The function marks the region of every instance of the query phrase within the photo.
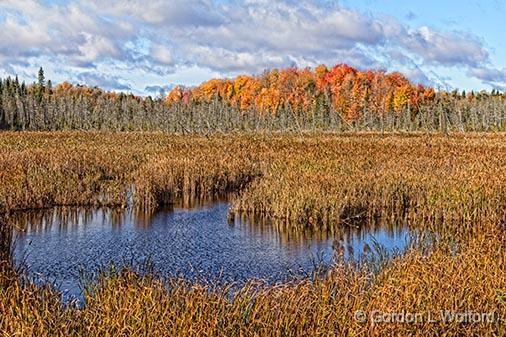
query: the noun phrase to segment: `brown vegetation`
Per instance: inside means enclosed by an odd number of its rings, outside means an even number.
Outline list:
[[[208,137],[169,136],[164,134],[8,133],[0,136],[0,204],[4,213],[18,209],[64,204],[86,204],[125,205],[130,191],[134,190],[134,204],[146,208],[173,202],[179,198],[202,198],[230,191],[241,191],[233,198],[234,212],[274,219],[280,225],[298,231],[361,224],[356,220],[386,224],[400,221],[437,233],[430,247],[422,240],[403,255],[382,263],[378,271],[371,264],[359,265],[348,264],[339,258],[340,251],[336,248],[337,264],[325,274],[278,285],[268,285],[254,281],[234,289],[160,278],[125,270],[106,273],[87,290],[85,308],[63,307],[58,293],[45,287],[31,284],[5,268],[0,276],[0,331],[6,335],[240,335],[421,335],[506,335],[506,303],[502,294],[506,289],[506,183],[506,135],[462,134],[449,137],[414,134],[403,135],[263,134],[224,135]],[[494,312],[494,322],[466,323],[440,320],[440,310],[459,312]],[[389,313],[400,312],[419,313],[426,316],[415,324],[373,322],[371,315],[375,310]],[[358,309],[370,316],[361,324],[353,316]],[[426,320],[429,311],[437,321]]]
[[[261,179],[256,180],[242,192],[234,203],[233,211],[254,213],[276,219],[291,226],[311,227],[317,229],[324,227],[331,230],[336,225],[346,225],[359,219],[370,221],[389,219],[414,224],[430,225],[440,230],[440,226],[458,223],[458,227],[472,227],[480,224],[483,219],[506,222],[506,149],[504,136],[483,136],[428,137],[421,135],[409,137],[368,135],[341,137],[330,136],[308,137],[302,142],[295,141],[280,151]]]

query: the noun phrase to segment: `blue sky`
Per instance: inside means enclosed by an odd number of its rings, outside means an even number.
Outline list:
[[[1,0],[0,8],[0,77],[17,75],[28,82],[33,81],[39,66],[43,66],[47,76],[55,82],[66,80],[116,90],[153,95],[176,84],[192,86],[213,77],[229,77],[243,73],[254,74],[273,67],[330,65],[346,62],[361,69],[381,69],[404,72],[412,81],[446,89],[493,89],[506,90],[506,34],[502,33],[506,4],[498,0],[480,1],[467,0],[455,1],[347,0],[338,1],[256,0],[79,0]]]

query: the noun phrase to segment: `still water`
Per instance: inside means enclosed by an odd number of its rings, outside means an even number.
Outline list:
[[[285,280],[296,275],[303,275],[314,270],[315,264],[332,264],[336,243],[344,248],[345,257],[357,259],[363,254],[365,245],[373,246],[376,241],[389,253],[403,250],[409,242],[409,231],[404,228],[374,228],[344,231],[337,236],[321,233],[304,233],[296,235],[281,231],[271,224],[263,224],[237,219],[230,221],[227,217],[229,204],[225,202],[215,202],[198,208],[162,210],[150,215],[139,214],[132,210],[57,208],[50,211],[21,214],[17,228],[24,228],[14,232],[13,249],[14,261],[26,267],[30,275],[38,281],[54,283],[68,297],[79,297],[81,292],[81,271],[94,272],[111,263],[118,265],[142,265],[148,260],[155,270],[165,275],[176,275],[191,279],[198,279],[240,282],[253,278],[274,282]]]

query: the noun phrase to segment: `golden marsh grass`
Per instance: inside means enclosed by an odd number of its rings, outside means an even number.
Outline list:
[[[430,249],[415,245],[404,254],[382,263],[376,272],[368,265],[354,265],[342,261],[321,276],[274,285],[253,281],[230,290],[231,285],[222,287],[138,274],[128,269],[106,273],[91,285],[85,295],[86,305],[81,308],[63,305],[59,294],[54,290],[28,282],[5,266],[0,275],[0,330],[4,335],[43,336],[61,335],[258,336],[340,335],[369,336],[506,335],[506,302],[503,294],[506,287],[506,134],[459,134],[448,137],[413,134],[408,135],[258,134],[203,136],[180,136],[151,133],[6,133],[0,135],[0,208],[4,222],[13,210],[63,205],[125,205],[133,185],[135,205],[140,208],[152,208],[181,199],[204,198],[228,192],[238,192],[233,198],[233,214],[265,217],[295,231],[336,228],[358,223],[405,222],[414,227],[436,232],[438,237]],[[428,312],[438,319],[441,311],[494,313],[494,322],[466,323],[426,319]],[[394,313],[399,312],[418,313],[425,316],[415,324],[374,322],[372,312]],[[367,315],[365,322],[358,322],[354,314],[360,310]],[[0,227],[9,233],[7,223]]]

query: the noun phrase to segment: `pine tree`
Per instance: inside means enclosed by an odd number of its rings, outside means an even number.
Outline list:
[[[41,66],[38,72],[38,84],[40,89],[44,88],[45,82],[44,70]]]
[[[45,81],[44,71],[42,67],[41,66],[38,72],[38,81],[36,87],[36,98],[38,103],[40,104],[42,103],[44,91]]]

